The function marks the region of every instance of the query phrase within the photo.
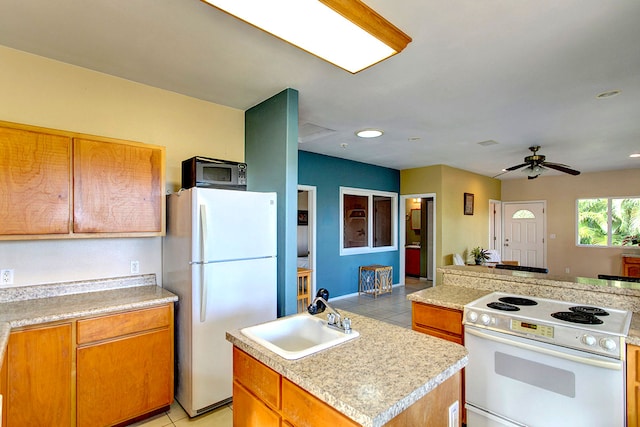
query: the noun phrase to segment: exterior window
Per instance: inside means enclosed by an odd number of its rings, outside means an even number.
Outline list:
[[[535,215],[529,210],[524,209],[516,211],[512,216],[512,219],[534,219]]]
[[[371,252],[397,250],[397,194],[353,188],[340,187],[341,205],[341,221],[343,225],[341,239],[341,255],[347,255]]]
[[[591,199],[577,199],[577,244],[601,247],[631,245],[640,238],[640,198],[595,198]]]

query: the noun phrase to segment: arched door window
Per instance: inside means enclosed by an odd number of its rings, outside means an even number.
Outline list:
[[[512,215],[512,219],[534,219],[535,217],[534,213],[529,210],[523,209],[519,210],[518,210]]]

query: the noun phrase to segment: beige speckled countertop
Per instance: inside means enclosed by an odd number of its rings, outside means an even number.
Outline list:
[[[461,369],[467,364],[467,352],[464,347],[450,342],[352,313],[341,312],[351,318],[353,329],[361,333],[358,338],[318,353],[296,360],[287,360],[254,342],[237,330],[226,333],[230,342],[342,413],[366,427],[379,427],[386,423]]]
[[[120,311],[135,309],[177,301],[177,296],[156,285],[155,274],[117,278],[6,288],[0,290],[0,363],[2,362],[11,330],[15,328]]]

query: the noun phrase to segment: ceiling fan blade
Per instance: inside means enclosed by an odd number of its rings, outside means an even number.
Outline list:
[[[565,165],[555,163],[551,163],[545,162],[542,164],[546,167],[560,171],[566,173],[573,175],[579,175],[580,173],[579,171],[572,169]]]
[[[535,179],[540,175],[535,175],[533,176],[528,176],[527,179],[532,180],[530,179]]]
[[[505,169],[505,171],[513,171],[521,168],[527,166],[529,166],[529,163],[527,162],[514,166],[510,167]]]

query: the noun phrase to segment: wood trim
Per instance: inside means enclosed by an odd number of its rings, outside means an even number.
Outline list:
[[[402,51],[412,40],[409,36],[364,3],[359,0],[318,0],[322,3],[375,37],[392,48],[398,53]]]

